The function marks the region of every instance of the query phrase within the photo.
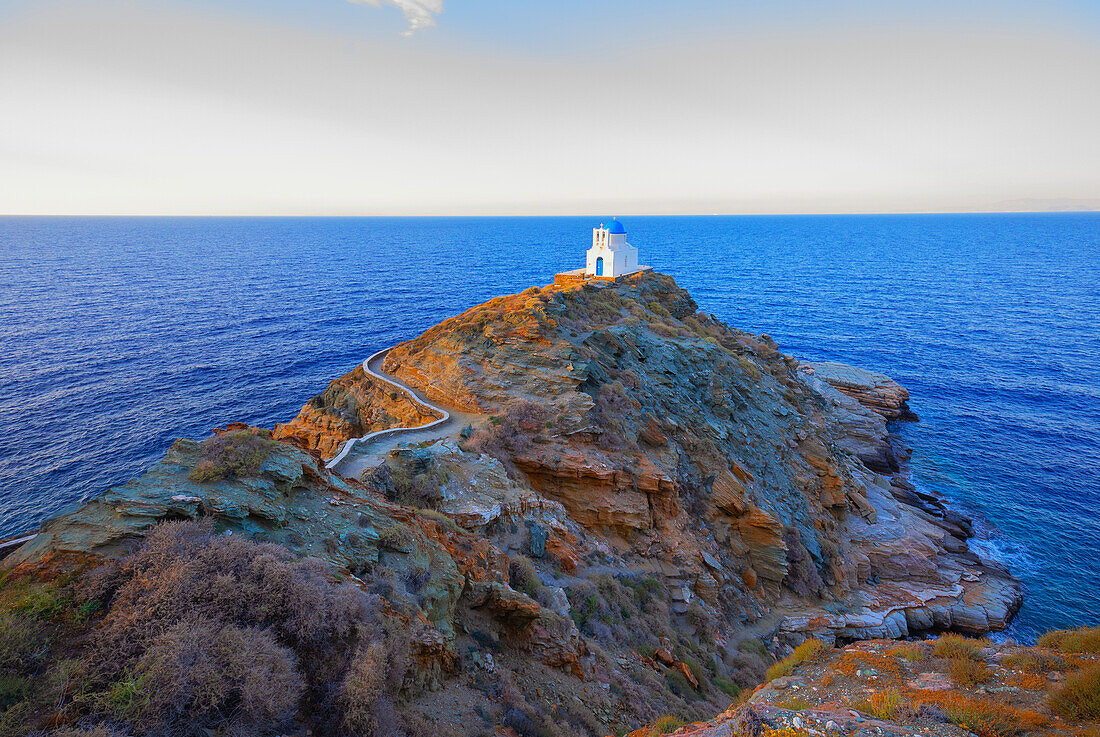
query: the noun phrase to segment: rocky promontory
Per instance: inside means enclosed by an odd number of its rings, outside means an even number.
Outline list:
[[[85,614],[55,613],[72,642],[94,648],[125,624],[157,617],[120,667],[88,682],[100,689],[61,716],[94,721],[111,718],[141,733],[169,730],[186,713],[204,730],[248,694],[200,714],[183,694],[168,707],[149,695],[111,712],[109,694],[153,684],[206,694],[209,684],[184,686],[167,664],[215,657],[225,637],[263,639],[264,667],[303,687],[283,711],[232,712],[254,720],[239,729],[301,734],[473,734],[503,726],[515,734],[600,734],[634,728],[670,711],[700,718],[722,711],[739,690],[759,683],[768,665],[811,637],[832,644],[949,629],[979,634],[1005,627],[1020,603],[1020,587],[1007,570],[970,550],[971,523],[907,477],[908,450],[887,424],[909,416],[906,391],[883,376],[827,364],[804,364],[780,351],[772,339],[742,332],[707,314],[670,277],[649,271],[608,283],[552,285],[489,300],[388,351],[383,371],[470,422],[382,455],[355,479],[324,467],[343,441],[384,427],[426,425],[435,415],[358,367],[305,405],[296,419],[271,431],[236,424],[201,442],[181,440],[146,474],[45,525],[37,538],[3,560],[6,580],[41,588]],[[284,624],[302,595],[275,587],[275,580],[308,583],[327,635]],[[204,563],[201,569],[164,573],[165,549]],[[261,581],[266,605],[240,606],[242,582]],[[207,613],[201,623],[182,619],[191,606]],[[370,681],[371,668],[390,675]]]

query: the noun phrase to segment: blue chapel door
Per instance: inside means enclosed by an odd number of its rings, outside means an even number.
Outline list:
[[[598,257],[596,261],[596,276],[604,276],[604,261],[603,257]]]

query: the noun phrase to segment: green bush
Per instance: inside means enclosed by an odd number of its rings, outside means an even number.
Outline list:
[[[683,698],[694,698],[696,692],[687,679],[679,670],[669,669],[665,671],[664,676],[669,689],[675,694]]]
[[[737,698],[741,692],[741,688],[729,680],[721,676],[716,676],[711,679],[711,683],[720,690],[732,698]]]

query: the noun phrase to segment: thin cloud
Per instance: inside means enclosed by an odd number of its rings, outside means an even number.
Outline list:
[[[409,28],[401,33],[405,36],[411,36],[414,32],[423,28],[435,25],[435,16],[443,11],[443,0],[348,0],[357,4],[368,4],[378,8],[384,5],[392,6],[401,10],[409,24]]]

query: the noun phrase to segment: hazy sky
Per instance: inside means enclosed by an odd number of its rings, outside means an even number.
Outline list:
[[[689,0],[510,0],[128,0],[0,0],[0,213],[66,214],[587,214],[920,211],[983,209],[1010,199],[1100,199],[1100,2],[888,2]]]

